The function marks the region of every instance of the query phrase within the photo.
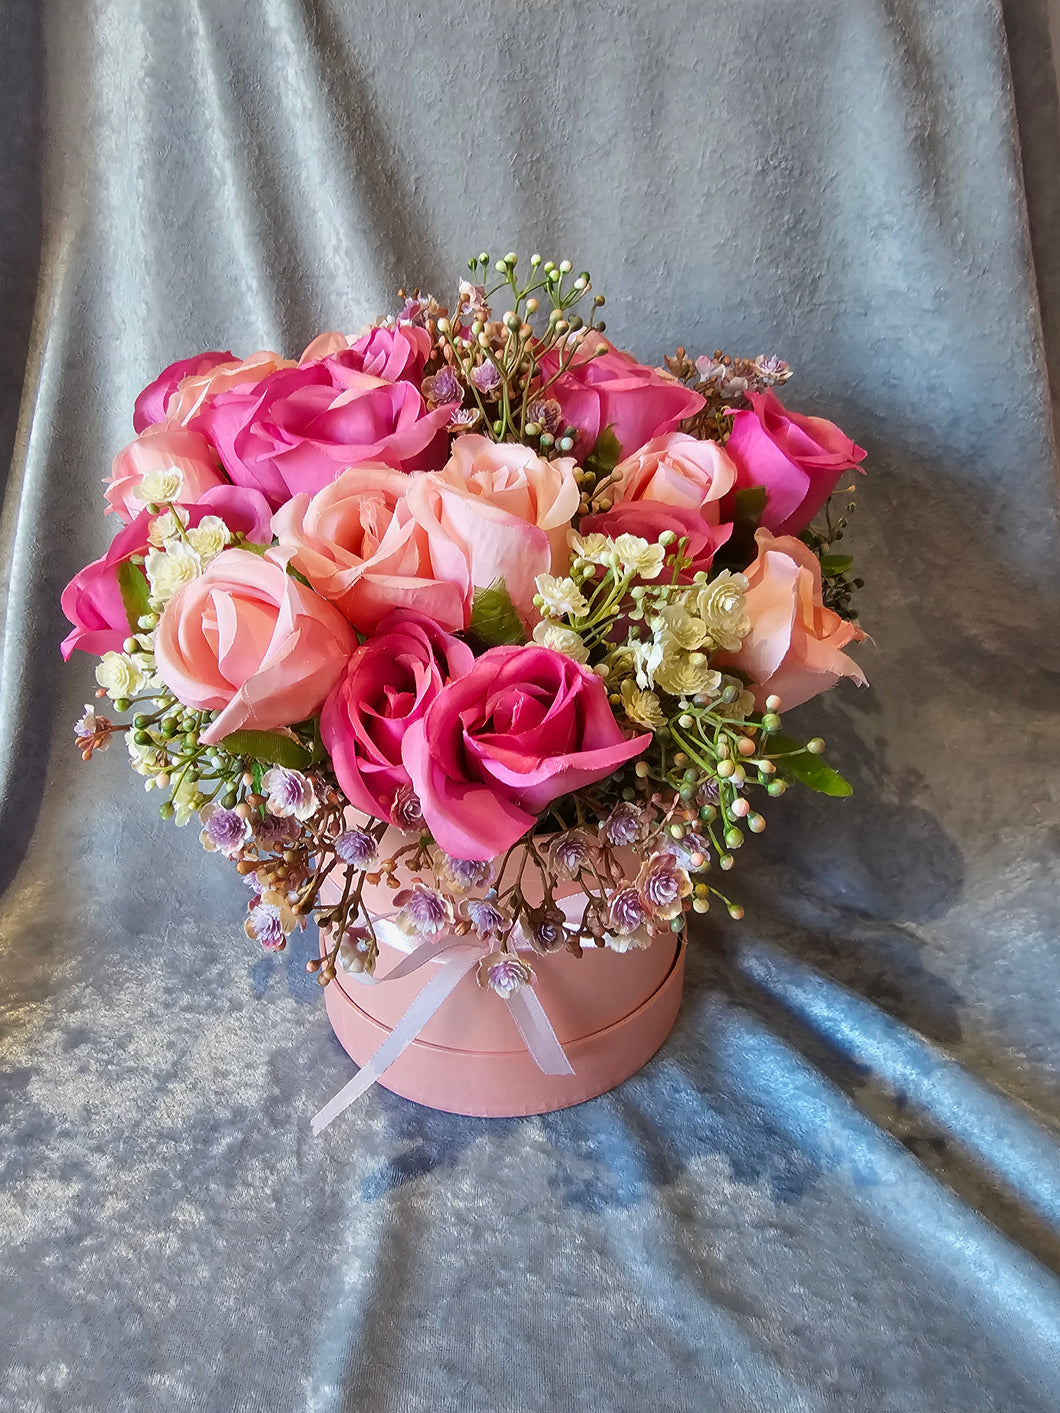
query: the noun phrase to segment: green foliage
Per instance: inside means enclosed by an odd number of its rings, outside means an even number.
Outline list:
[[[116,571],[119,589],[131,632],[135,634],[138,630],[138,622],[141,616],[150,614],[149,588],[147,579],[142,569],[128,561],[119,564]]]
[[[503,645],[523,645],[526,641],[525,630],[503,580],[497,580],[489,588],[476,590],[473,598],[470,634],[487,647]]]
[[[221,748],[231,755],[246,757],[254,761],[292,769],[305,770],[310,766],[312,759],[311,753],[298,742],[287,736],[277,733],[252,730],[239,730],[221,739]]]
[[[584,462],[584,469],[593,472],[599,481],[610,474],[621,459],[622,449],[612,428],[609,424],[600,434],[591,452]]]
[[[720,548],[714,559],[714,568],[719,569],[742,570],[755,559],[757,551],[754,537],[765,508],[767,491],[763,486],[741,488],[735,494],[733,504],[733,530],[729,540]]]
[[[808,752],[797,741],[783,733],[777,732],[768,737],[769,748],[762,753],[768,758],[775,760],[779,773],[817,792],[836,797],[846,797],[852,795],[852,786],[836,771],[819,757]]]
[[[822,554],[820,559],[822,574],[827,577],[839,576],[847,574],[853,566],[853,556],[845,554]]]

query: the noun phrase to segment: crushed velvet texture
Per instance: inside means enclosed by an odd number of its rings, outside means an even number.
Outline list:
[[[1056,102],[1041,5],[980,0],[702,0],[437,3],[1,0],[0,423],[6,481],[0,969],[0,1410],[4,1413],[386,1413],[680,1410],[1053,1413],[1060,1404],[1056,766],[1056,540],[1047,357],[1057,304]],[[93,685],[89,659],[60,662],[60,587],[108,544],[100,480],[131,435],[135,396],[166,364],[205,349],[300,351],[322,328],[355,334],[401,283],[434,291],[482,246],[572,258],[608,296],[608,335],[652,362],[672,347],[779,353],[797,369],[784,397],[795,409],[831,418],[869,451],[851,543],[864,576],[866,692],[846,683],[789,722],[824,736],[857,793],[846,803],[785,796],[732,878],[748,917],[696,929],[683,1016],[663,1053],[617,1093],[548,1118],[489,1122],[430,1113],[376,1090],[316,1142],[308,1118],[351,1074],[305,966],[311,935],[268,957],[242,938],[243,891],[224,862],[158,819],[117,747],[82,767],[69,731]]]

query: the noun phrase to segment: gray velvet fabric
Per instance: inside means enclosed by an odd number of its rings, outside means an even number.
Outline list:
[[[342,4],[339,0],[2,0],[2,451],[14,450],[4,512],[3,802],[0,1032],[0,1408],[5,1412],[411,1413],[562,1410],[1055,1410],[1060,1404],[1056,702],[1056,486],[1042,317],[1057,316],[1057,113],[1041,7],[976,0],[712,0]],[[786,796],[733,876],[748,917],[697,931],[686,998],[673,1040],[641,1074],[610,1096],[549,1118],[483,1122],[430,1113],[377,1089],[318,1141],[308,1117],[351,1073],[303,967],[309,941],[267,958],[241,937],[242,891],[227,867],[159,819],[117,749],[82,767],[69,732],[93,686],[90,660],[59,663],[61,585],[107,542],[98,482],[130,431],[133,396],[169,360],[208,347],[300,349],[320,328],[359,328],[405,282],[443,294],[481,247],[563,254],[592,270],[617,341],[654,360],[673,347],[780,353],[796,366],[789,403],[832,416],[871,451],[852,540],[865,578],[867,692],[845,687],[799,714],[857,786],[851,802]]]

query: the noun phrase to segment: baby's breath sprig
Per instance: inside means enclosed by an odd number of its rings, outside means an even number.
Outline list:
[[[470,272],[483,276],[483,286],[462,285],[456,315],[441,314],[432,325],[445,362],[472,403],[486,433],[498,441],[516,441],[535,446],[545,457],[570,454],[579,429],[563,423],[560,405],[547,396],[550,388],[575,360],[588,361],[607,352],[609,346],[598,338],[606,326],[596,318],[605,301],[601,295],[594,296],[588,320],[574,309],[592,291],[589,271],[573,274],[572,262],[544,260],[536,253],[529,258],[530,273],[524,284],[517,275],[518,255],[513,251],[495,260],[486,251],[468,261]],[[496,319],[489,302],[506,289],[510,294],[509,307]],[[556,368],[546,377],[540,365],[545,355],[557,352]],[[552,305],[543,327],[540,322],[540,294]],[[487,290],[490,265],[500,279]]]

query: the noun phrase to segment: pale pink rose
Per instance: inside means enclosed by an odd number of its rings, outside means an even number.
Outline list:
[[[176,469],[180,474],[180,484],[172,500],[184,505],[196,502],[207,490],[230,483],[219,467],[216,455],[204,437],[181,426],[160,423],[150,425],[131,443],[115,456],[105,494],[109,513],[115,513],[126,523],[130,523],[143,509],[147,502],[137,494],[144,475]]]
[[[206,745],[216,744],[238,729],[274,730],[313,717],[343,671],[358,641],[339,611],[274,564],[245,549],[229,549],[216,556],[202,575],[177,590],[165,609],[155,635],[155,657],[159,676],[183,705],[221,712],[200,737]]]
[[[771,390],[747,393],[751,408],[735,412],[726,450],[737,469],[737,488],[764,487],[768,495],[760,524],[777,534],[797,534],[809,525],[835,489],[841,476],[862,461],[867,454],[829,420],[789,413]]]
[[[135,402],[133,422],[134,430],[140,434],[150,425],[165,421],[167,417],[167,404],[171,395],[185,378],[206,373],[220,364],[231,364],[235,356],[229,351],[209,351],[173,363],[163,370],[154,381],[142,390]]]
[[[423,816],[438,845],[453,858],[484,862],[497,856],[532,829],[545,806],[562,795],[609,776],[651,744],[651,733],[627,739],[612,713],[604,683],[594,673],[560,653],[532,644],[491,649],[477,659],[471,669],[443,688],[403,733],[401,758],[420,803]]]
[[[475,660],[469,646],[439,629],[433,621],[415,613],[393,612],[382,621],[377,632],[354,652],[343,674],[327,698],[321,713],[321,738],[329,754],[338,781],[351,804],[368,815],[395,822],[394,807],[400,793],[411,785],[401,758],[401,745],[406,729],[421,716],[447,682],[469,671]]]
[[[736,653],[718,655],[716,663],[735,667],[750,677],[756,705],[761,710],[767,697],[776,693],[786,711],[831,688],[842,677],[849,677],[862,686],[867,681],[860,667],[843,653],[843,648],[866,637],[862,630],[823,605],[820,564],[813,552],[793,535],[776,537],[762,528],[755,535],[759,555],[744,572],[750,584],[744,599],[752,628]]]
[[[549,537],[552,573],[562,573],[568,568],[570,553],[566,535],[579,508],[580,492],[574,478],[575,461],[571,456],[546,461],[527,447],[512,443],[498,444],[480,435],[463,435],[453,442],[450,459],[438,475],[438,479],[470,495],[480,496],[515,518],[543,529]]]
[[[334,603],[359,630],[370,633],[393,608],[415,609],[450,631],[462,629],[468,621],[467,592],[461,575],[456,584],[434,570],[428,531],[414,519],[405,497],[412,480],[407,474],[381,466],[364,466],[347,469],[315,495],[297,494],[273,515],[273,529],[280,543],[270,555],[279,562],[290,562],[321,595]]]
[[[206,399],[216,394],[249,390],[271,373],[296,366],[292,360],[285,359],[270,350],[261,350],[244,359],[230,358],[181,381],[166,404],[166,420],[187,425],[200,410]]]
[[[673,433],[652,439],[640,450],[620,463],[615,470],[615,483],[606,489],[613,503],[650,501],[700,512],[709,523],[716,525],[720,520],[720,501],[733,487],[736,477],[736,468],[722,447],[712,440],[701,440],[684,433]]]
[[[630,355],[613,347],[604,337],[590,333],[566,369],[543,394],[559,402],[565,422],[579,429],[573,450],[576,458],[587,456],[601,434],[610,427],[624,456],[629,456],[652,439],[675,430],[681,421],[692,416],[704,406],[704,398],[667,374],[639,363]],[[560,354],[553,349],[541,359],[542,384],[548,384],[558,371]],[[590,356],[598,344],[607,345],[608,352],[596,358]]]
[[[464,604],[465,624],[470,621],[474,592],[503,582],[524,624],[530,625],[539,618],[533,606],[537,576],[549,572],[552,551],[547,533],[479,495],[457,487],[433,473],[408,477],[406,499],[413,517],[426,533],[434,575],[458,587]]]

